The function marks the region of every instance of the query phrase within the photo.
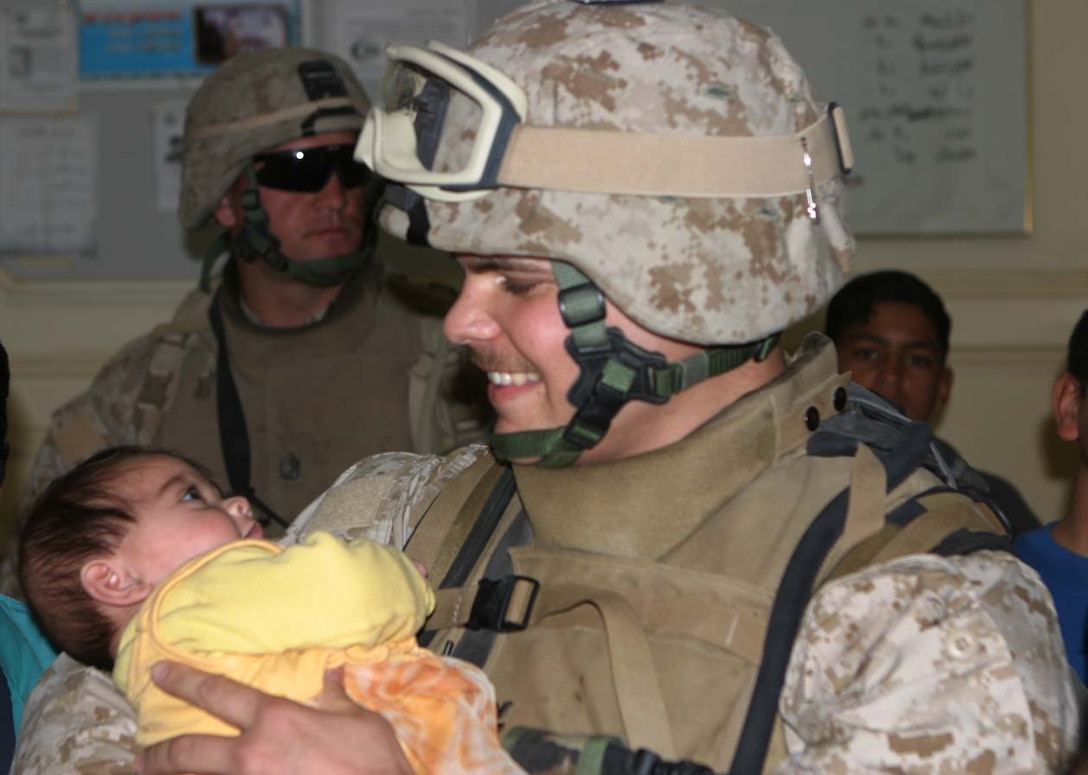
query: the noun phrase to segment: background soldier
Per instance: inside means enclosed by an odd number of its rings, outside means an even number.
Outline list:
[[[390,191],[382,225],[457,252],[467,279],[445,322],[450,340],[466,343],[488,375],[497,418],[491,454],[476,446],[440,459],[388,454],[360,463],[294,523],[292,536],[355,520],[352,531],[401,542],[428,565],[440,601],[423,637],[435,649],[487,664],[515,756],[529,768],[556,771],[579,750],[520,730],[533,727],[585,740],[606,770],[650,772],[658,757],[691,759],[730,772],[1059,772],[1072,747],[1077,719],[1052,607],[1037,577],[1000,550],[995,518],[924,467],[931,436],[924,423],[895,423],[882,400],[851,401],[831,343],[817,335],[788,360],[776,344],[777,332],[822,305],[842,281],[853,243],[841,221],[839,165],[850,157],[838,116],[813,102],[802,73],[774,36],[746,22],[678,2],[598,5],[540,0],[500,19],[466,54],[435,45],[391,48],[390,103],[367,120],[359,151],[402,188]],[[382,719],[343,708],[331,686],[326,710],[295,705],[180,666],[159,665],[154,680],[239,727],[238,738],[185,737],[150,747],[138,764],[143,773],[405,772]],[[73,724],[66,695],[95,681],[86,670],[60,662],[34,706],[44,729]],[[21,751],[30,773],[50,772],[56,738]],[[83,760],[80,746],[66,746],[65,757]]]
[[[225,231],[207,258],[202,286],[184,299],[173,320],[125,346],[99,373],[88,390],[58,410],[31,472],[30,497],[58,474],[105,446],[136,443],[170,448],[204,464],[222,485],[251,498],[274,536],[359,455],[400,448],[438,453],[477,437],[481,421],[470,401],[458,405],[450,396],[450,381],[460,366],[457,351],[442,338],[439,319],[415,312],[386,286],[373,250],[376,237],[368,218],[381,182],[351,156],[369,101],[346,63],[333,56],[309,49],[280,48],[240,55],[211,73],[192,98],[186,115],[180,219],[189,231],[217,222]],[[222,251],[230,253],[220,284],[211,291],[208,270]],[[10,556],[5,569],[5,588],[14,589]]]

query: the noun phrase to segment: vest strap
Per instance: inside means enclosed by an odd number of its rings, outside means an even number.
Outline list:
[[[481,457],[446,485],[436,501],[426,512],[426,517],[413,532],[405,548],[408,555],[426,566],[431,579],[444,579],[455,556],[499,479],[502,469],[489,454]]]
[[[233,376],[229,356],[221,306],[221,295],[224,291],[221,285],[213,299],[209,312],[210,323],[217,342],[216,389],[218,426],[221,447],[231,489],[236,494],[245,496],[259,511],[261,524],[266,525],[273,521],[285,527],[290,524],[257,496],[251,482],[251,463],[250,444],[242,404]]]

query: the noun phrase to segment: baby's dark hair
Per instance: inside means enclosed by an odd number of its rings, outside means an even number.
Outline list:
[[[1085,394],[1088,383],[1088,310],[1085,310],[1074,327],[1068,342],[1067,353],[1066,370],[1076,378],[1080,386],[1081,396]]]
[[[19,575],[30,608],[43,630],[56,646],[81,662],[104,669],[112,668],[110,645],[114,627],[81,583],[81,569],[88,562],[109,556],[115,551],[136,519],[129,504],[113,489],[117,478],[135,464],[161,455],[183,460],[205,475],[203,467],[169,451],[139,446],[117,446],[100,451],[53,481],[36,499],[26,515],[19,538]]]
[[[950,343],[951,320],[941,298],[929,285],[913,274],[898,270],[883,270],[860,275],[847,283],[834,295],[827,307],[825,322],[825,334],[835,342],[853,325],[868,322],[874,312],[874,306],[879,303],[893,302],[909,304],[918,307],[936,330],[942,361],[947,357]]]

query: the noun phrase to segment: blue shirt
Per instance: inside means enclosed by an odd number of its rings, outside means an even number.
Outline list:
[[[1056,542],[1050,532],[1051,525],[1024,533],[1015,538],[1014,545],[1018,557],[1037,571],[1048,588],[1054,601],[1069,662],[1085,683],[1088,672],[1088,583],[1088,559],[1065,548]]]
[[[16,736],[20,725],[24,701],[44,670],[55,659],[56,653],[34,623],[25,603],[0,594],[0,662],[11,698],[12,720]]]

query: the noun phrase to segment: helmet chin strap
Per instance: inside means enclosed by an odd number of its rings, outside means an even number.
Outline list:
[[[279,239],[270,231],[268,215],[261,203],[254,165],[250,161],[245,168],[247,186],[241,197],[243,224],[239,233],[232,238],[225,233],[210,248],[202,262],[201,289],[210,290],[211,274],[215,261],[224,250],[228,249],[245,261],[263,260],[278,271],[284,272],[298,282],[311,287],[330,287],[342,284],[371,262],[378,232],[368,224],[359,250],[325,258],[302,261],[291,259],[281,252]]]
[[[669,363],[661,353],[648,351],[631,342],[619,328],[605,326],[605,297],[598,287],[577,268],[557,260],[553,264],[559,289],[560,312],[571,333],[565,343],[567,351],[579,366],[581,372],[566,396],[577,412],[565,427],[492,435],[490,442],[496,457],[506,460],[539,458],[539,466],[562,467],[572,465],[585,450],[592,448],[605,436],[615,415],[628,401],[637,400],[658,404],[666,402],[672,395],[707,379],[729,371],[751,360],[764,361],[779,341],[778,334],[748,344],[707,348],[679,362]]]

